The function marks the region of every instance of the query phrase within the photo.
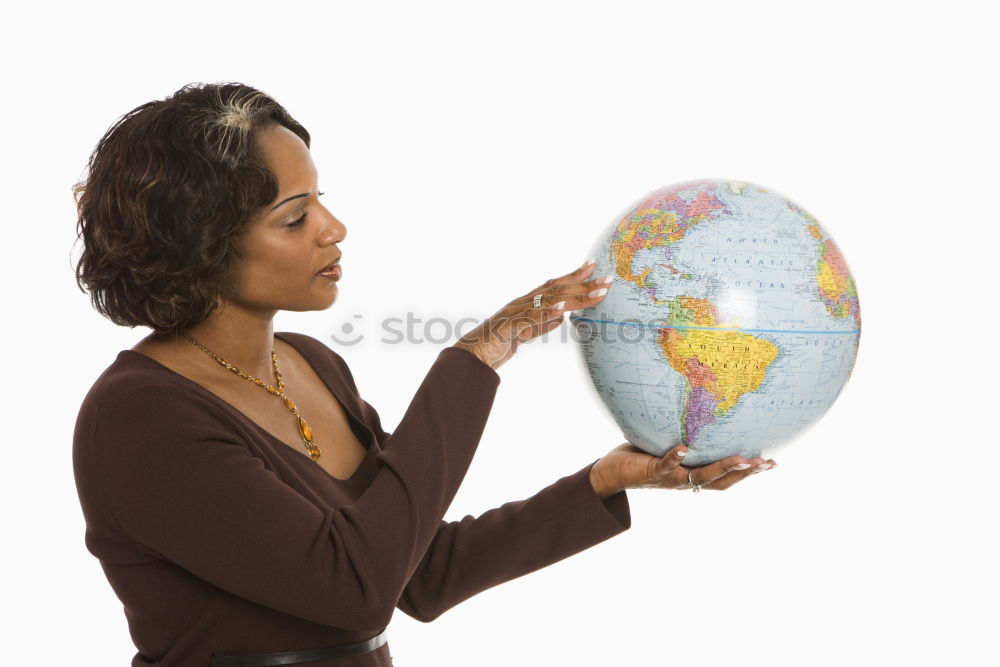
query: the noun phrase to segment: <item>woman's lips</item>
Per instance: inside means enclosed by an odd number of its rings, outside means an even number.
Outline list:
[[[335,280],[339,280],[342,275],[342,271],[341,267],[339,263],[336,263],[331,269],[327,269],[315,275],[328,278]]]

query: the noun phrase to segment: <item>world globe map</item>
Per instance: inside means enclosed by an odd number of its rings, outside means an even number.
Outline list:
[[[570,314],[573,333],[596,392],[630,443],[656,457],[680,443],[690,449],[683,465],[693,468],[737,454],[751,459],[788,442],[822,417],[840,394],[854,368],[861,334],[861,319],[857,287],[842,253],[822,224],[799,205],[779,193],[748,182],[702,178],[657,189],[627,208],[601,235],[590,254],[598,260],[592,276],[613,275],[606,297],[594,306]]]

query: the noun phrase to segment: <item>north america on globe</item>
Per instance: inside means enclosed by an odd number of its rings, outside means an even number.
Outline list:
[[[841,251],[819,221],[790,199],[756,184],[703,178],[656,189],[626,209],[603,233],[592,249],[598,263],[593,275],[613,274],[609,292],[600,304],[570,315],[592,385],[630,443],[656,456],[679,444],[688,446],[687,466],[701,465],[733,455],[757,456],[792,439],[826,413],[852,373],[860,339],[861,319],[857,288]]]

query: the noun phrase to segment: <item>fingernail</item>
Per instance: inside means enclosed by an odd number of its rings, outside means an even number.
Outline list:
[[[608,289],[606,288],[603,288],[592,291],[588,295],[589,298],[597,298],[603,296],[607,293]]]
[[[683,457],[687,455],[687,451],[679,450],[676,452],[676,456],[681,457]]]
[[[596,258],[590,258],[581,266],[581,270],[586,268],[590,265],[592,264],[596,264]]]
[[[612,282],[613,278],[613,274],[610,274],[603,276],[596,281],[596,284],[607,284]]]
[[[732,470],[744,470],[752,466],[749,465],[751,464],[746,463],[742,463],[736,465],[732,467]]]
[[[553,309],[556,310],[561,310],[565,303],[565,301],[562,301],[554,305]]]
[[[764,463],[759,466],[758,465],[758,470],[766,470],[772,467],[769,463]]]

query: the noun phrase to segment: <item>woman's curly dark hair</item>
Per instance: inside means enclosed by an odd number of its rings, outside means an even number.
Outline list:
[[[258,89],[239,83],[200,84],[192,82],[165,99],[145,103],[122,116],[102,137],[89,159],[86,179],[72,186],[78,214],[77,239],[83,238],[84,248],[76,268],[76,282],[81,291],[89,290],[93,307],[116,324],[133,328],[139,324],[153,329],[156,334],[173,334],[200,323],[221,305],[220,298],[234,298],[236,270],[242,257],[236,242],[251,217],[278,196],[278,182],[257,153],[256,138],[261,130],[279,124],[291,130],[310,147],[310,135],[279,103]]]

